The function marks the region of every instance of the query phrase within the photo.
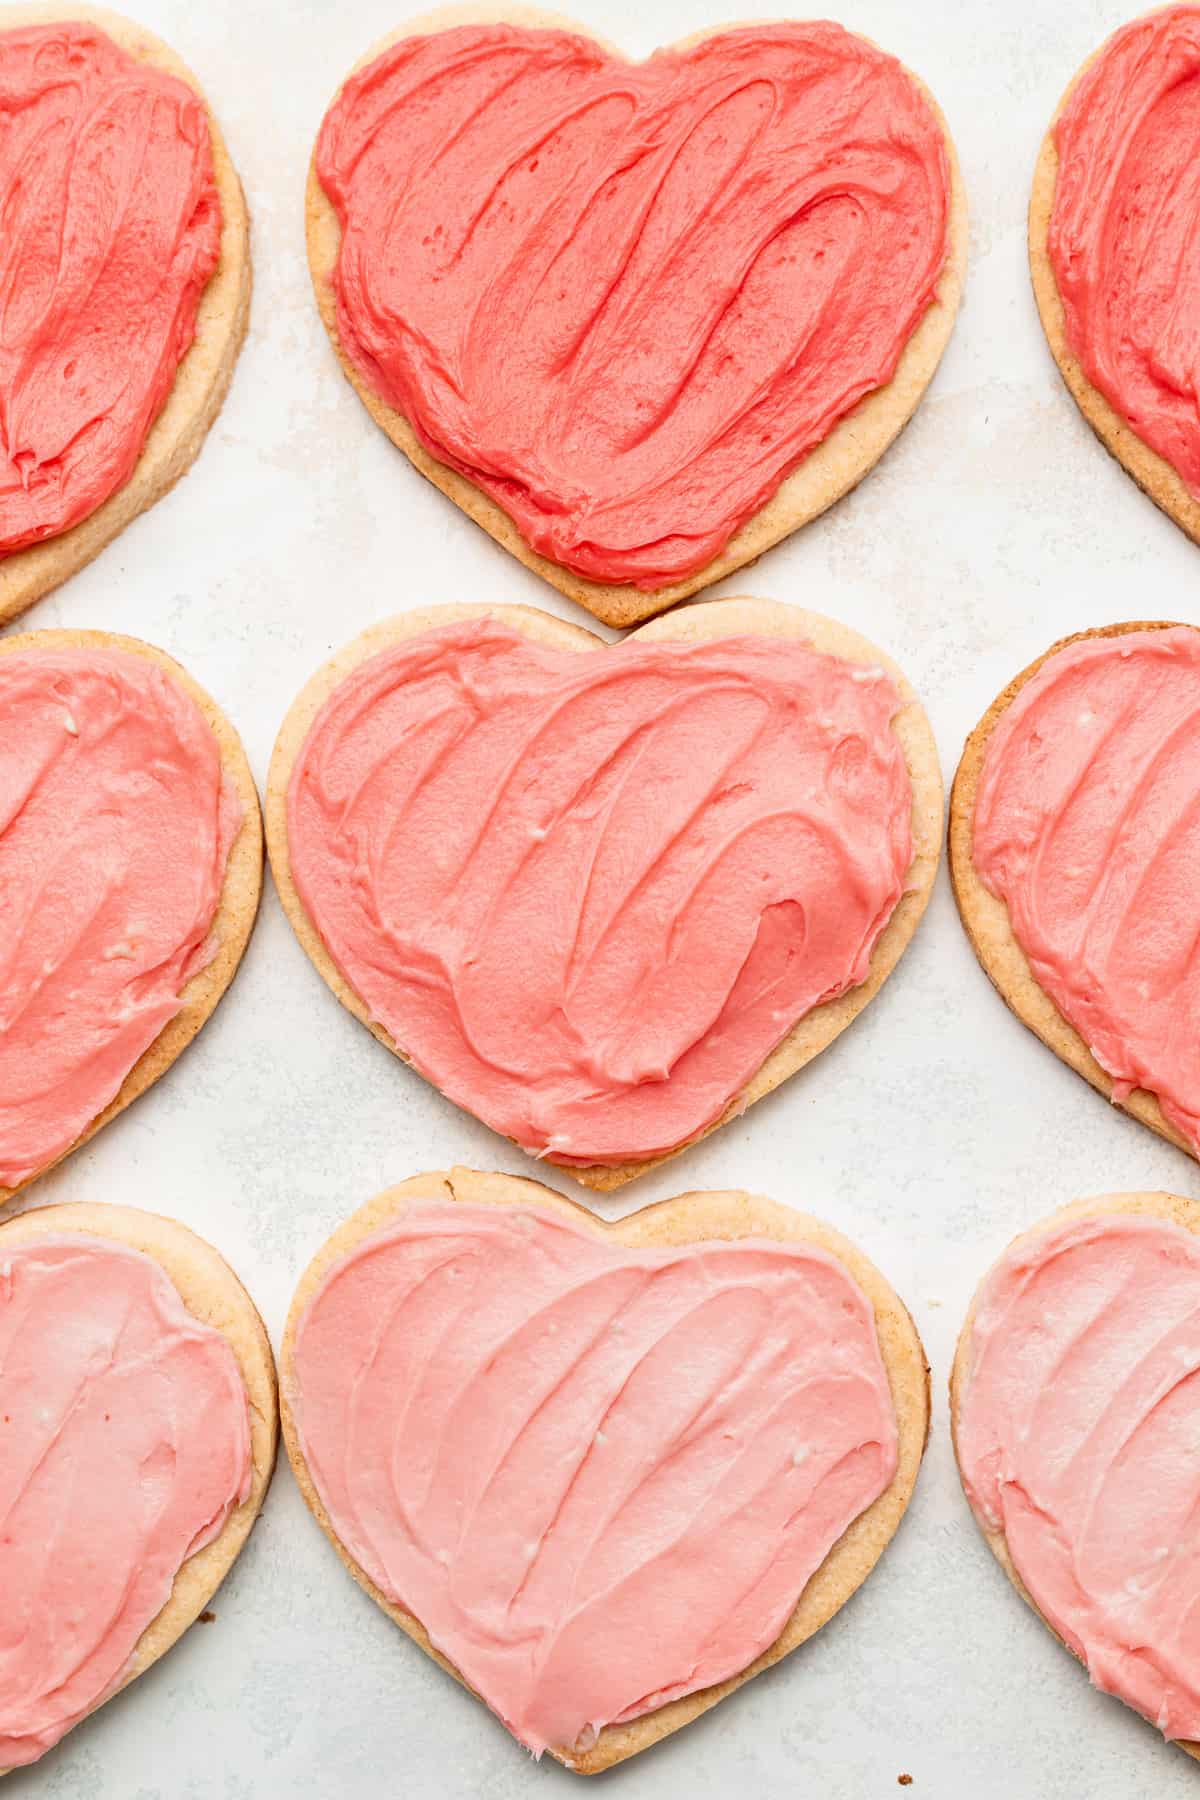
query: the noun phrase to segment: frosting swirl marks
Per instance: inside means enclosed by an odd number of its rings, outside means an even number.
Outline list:
[[[635,640],[598,653],[548,648],[490,617],[413,636],[358,665],[325,701],[296,760],[287,794],[290,872],[308,913],[345,980],[424,1075],[455,1101],[532,1152],[569,1162],[618,1162],[675,1147],[719,1117],[801,1015],[866,978],[874,945],[900,899],[911,859],[911,778],[890,721],[901,702],[888,676],[817,653],[799,639],[744,636],[687,643]]]
[[[1200,888],[1200,637],[1186,626],[1078,641],[1050,656],[1005,709],[988,741],[976,801],[973,830],[973,864],[986,886],[1007,904],[1011,928],[1035,978],[1114,1082],[1113,1098],[1121,1101],[1136,1087],[1155,1093],[1167,1120],[1200,1151],[1200,954],[1195,897]]]
[[[1117,31],[1082,74],[1053,127],[1059,160],[1048,238],[1049,255],[1064,309],[1067,342],[1090,380],[1147,445],[1172,464],[1193,496],[1200,499],[1200,312],[1195,222],[1200,209],[1200,168],[1194,150],[1200,128],[1200,7],[1175,5],[1151,13]]]
[[[1200,1629],[1197,1624],[1200,1559],[1194,1524],[1200,1500],[1200,1246],[1190,1233],[1165,1220],[1116,1214],[1065,1222],[1018,1244],[996,1266],[980,1291],[970,1342],[971,1363],[956,1425],[957,1452],[967,1497],[990,1531],[1003,1531],[1015,1570],[1043,1616],[1085,1663],[1096,1686],[1135,1707],[1173,1739],[1200,1740]]]
[[[949,167],[942,130],[924,94],[895,60],[834,24],[778,24],[718,32],[686,51],[664,50],[641,64],[614,58],[590,38],[489,24],[403,38],[347,81],[321,127],[315,169],[344,232],[334,278],[339,342],[367,387],[407,419],[426,450],[485,490],[512,518],[531,548],[591,579],[655,587],[703,567],[861,397],[890,381],[904,346],[932,301],[948,248]]]
[[[56,23],[0,32],[0,556],[63,532],[90,515],[129,479],[193,338],[199,299],[219,259],[221,220],[205,106],[185,83],[133,57],[88,23]]]
[[[213,1540],[251,1489],[250,1431],[244,1385],[234,1353],[221,1333],[191,1317],[166,1273],[146,1254],[102,1240],[64,1234],[0,1249],[0,1641],[0,1768],[32,1763],[121,1684],[140,1636],[165,1606],[182,1563]]]
[[[806,1584],[847,1526],[888,1487],[897,1466],[897,1423],[868,1300],[842,1264],[815,1246],[755,1239],[640,1250],[605,1241],[543,1210],[427,1201],[361,1242],[327,1275],[296,1327],[292,1406],[307,1466],[337,1536],[383,1595],[406,1608],[516,1736],[538,1755],[741,1672],[777,1639]]]
[[[0,658],[0,1012],[0,1187],[17,1185],[68,1149],[116,1094],[129,1071],[180,1007],[182,990],[212,955],[211,930],[219,904],[229,851],[242,820],[241,802],[224,776],[217,739],[194,701],[155,663],[126,651],[64,649],[15,652]]]

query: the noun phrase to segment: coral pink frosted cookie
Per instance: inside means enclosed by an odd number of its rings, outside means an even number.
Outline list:
[[[932,97],[893,57],[830,22],[757,24],[714,31],[634,64],[568,21],[522,8],[431,13],[384,41],[350,74],[327,113],[315,148],[307,201],[309,258],[320,308],[345,370],[375,419],[423,473],[512,553],[610,625],[631,625],[749,561],[837,499],[870,468],[908,418],[933,373],[954,321],[965,262],[965,210],[952,143]]]
[[[292,1305],[281,1360],[284,1438],[303,1493],[352,1574],[413,1639],[481,1697],[527,1747],[590,1774],[634,1754],[695,1717],[814,1633],[865,1579],[898,1525],[912,1492],[928,1426],[927,1372],[918,1335],[900,1301],[858,1250],[814,1219],[745,1193],[688,1194],[607,1226],[539,1184],[459,1169],[414,1178],[374,1200],[336,1233],[307,1270]]]
[[[245,1290],[215,1251],[177,1223],[131,1209],[79,1204],[36,1210],[0,1226],[0,1591],[4,1596],[4,1630],[0,1646],[0,1772],[36,1761],[86,1716],[141,1674],[176,1641],[210,1599],[242,1547],[261,1506],[274,1463],[277,1429],[274,1364],[265,1331]]]
[[[1174,1195],[1119,1194],[1071,1205],[1016,1240],[982,1283],[962,1331],[951,1384],[955,1446],[965,1492],[989,1545],[1014,1584],[1061,1640],[1084,1662],[1095,1685],[1134,1707],[1195,1757],[1200,1757],[1200,1658],[1193,1621],[1199,1569],[1193,1519],[1200,1504],[1200,1340],[1195,1327],[1200,1308],[1200,1205]]]
[[[15,615],[84,564],[186,471],[221,405],[247,324],[250,287],[248,224],[240,185],[203,96],[179,59],[141,26],[93,7],[4,7],[0,28],[0,312],[0,622]]]
[[[1147,494],[1192,537],[1200,540],[1200,392],[1194,346],[1200,326],[1200,301],[1188,272],[1198,197],[1194,146],[1200,118],[1200,6],[1178,5],[1159,9],[1119,29],[1087,62],[1068,88],[1045,138],[1036,170],[1029,216],[1029,250],[1035,295],[1051,349],[1074,399],[1097,434]]]
[[[1188,626],[1133,624],[1105,628],[1060,642],[1008,686],[967,741],[951,801],[950,864],[961,916],[983,966],[1009,1005],[1062,1059],[1111,1099],[1194,1156],[1200,1153],[1200,960],[1195,872],[1200,851],[1200,633]]]
[[[209,1016],[234,975],[252,927],[261,890],[262,834],[255,785],[238,738],[215,704],[167,655],[136,640],[95,632],[49,631],[0,639],[0,1054],[0,1204],[100,1129],[169,1067]]]
[[[592,1186],[613,1186],[704,1133],[778,1084],[826,1045],[862,1007],[897,960],[923,909],[937,864],[941,786],[930,730],[903,677],[862,640],[819,616],[767,602],[729,600],[670,616],[615,647],[529,608],[446,608],[403,616],[367,633],[322,670],[297,701],[280,734],[269,783],[268,836],[277,883],[297,935],[340,999],[449,1097],[534,1155],[555,1160]]]

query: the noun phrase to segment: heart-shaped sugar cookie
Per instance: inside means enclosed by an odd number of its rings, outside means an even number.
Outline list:
[[[1196,206],[1194,145],[1200,112],[1200,6],[1170,4],[1122,27],[1084,64],[1067,89],[1051,122],[1037,162],[1029,212],[1029,255],[1034,291],[1048,343],[1071,394],[1096,434],[1138,484],[1191,538],[1200,541],[1200,396],[1195,349],[1197,326],[1190,271]]]
[[[319,306],[345,371],[376,421],[424,474],[516,557],[610,625],[632,625],[747,563],[838,499],[874,464],[912,413],[945,347],[957,308],[965,260],[965,206],[953,148],[937,105],[911,74],[873,45],[827,22],[729,26],[633,63],[567,21],[527,9],[430,13],[379,45],[346,81],[327,114],[315,150],[307,197],[308,254]]]
[[[1200,780],[1200,632],[1185,626],[1137,623],[1100,628],[1060,642],[1007,686],[967,741],[952,792],[949,843],[951,875],[963,923],[984,969],[1010,1007],[1061,1059],[1110,1099],[1193,1156],[1200,1154],[1200,960],[1195,882],[1197,785]]]
[[[0,19],[0,430],[0,623],[19,613],[88,562],[139,514],[168,491],[193,462],[225,396],[248,321],[251,281],[248,217],[240,183],[210,110],[181,59],[143,27],[112,12],[68,4],[4,6]]]
[[[294,1297],[282,1351],[282,1415],[288,1453],[306,1499],[355,1579],[426,1652],[475,1691],[528,1747],[590,1774],[630,1756],[687,1723],[816,1632],[864,1580],[898,1526],[914,1486],[928,1427],[928,1372],[912,1319],[859,1250],[815,1219],[746,1193],[686,1194],[609,1225],[536,1183],[459,1169],[410,1179],[364,1207],[316,1255]]]
[[[0,1588],[6,1600],[0,1651],[0,1771],[36,1761],[89,1714],[149,1669],[205,1608],[245,1543],[271,1479],[278,1435],[275,1368],[266,1332],[245,1290],[217,1252],[189,1231],[163,1218],[123,1207],[73,1204],[30,1211],[0,1226],[0,1489],[5,1525],[0,1537]]]
[[[1200,1572],[1194,1524],[1200,1493],[1196,1448],[1200,1432],[1200,1347],[1195,1326],[1200,1307],[1200,1204],[1165,1193],[1129,1193],[1077,1202],[1019,1237],[982,1282],[964,1325],[950,1383],[955,1450],[965,1492],[989,1546],[1016,1587],[1060,1640],[1084,1662],[1095,1685],[1137,1709],[1191,1755],[1200,1759],[1200,1659],[1193,1620]]]
[[[269,852],[283,904],[304,947],[342,1002],[456,1103],[593,1187],[615,1187],[760,1099],[824,1048],[876,992],[915,929],[935,876],[941,828],[941,783],[930,729],[902,676],[865,641],[822,617],[771,602],[714,602],[671,614],[614,646],[530,608],[451,607],[402,616],[356,639],[306,687],[282,727],[272,764],[267,809]]]
[[[236,973],[256,916],[262,881],[262,828],[255,783],[238,737],[216,704],[168,655],[137,640],[102,632],[58,630],[0,638],[0,1074],[0,1205],[96,1133],[165,1072],[205,1023]]]

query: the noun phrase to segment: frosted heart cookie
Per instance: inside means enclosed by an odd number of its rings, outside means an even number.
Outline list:
[[[943,115],[919,81],[872,44],[827,22],[759,24],[710,32],[634,64],[569,21],[527,9],[432,12],[378,45],[346,80],[325,117],[315,150],[306,198],[309,261],[322,315],[345,371],[374,418],[423,474],[517,558],[610,625],[632,625],[742,566],[832,504],[874,464],[912,413],[950,336],[965,270],[965,201]]]
[[[96,7],[65,5],[4,7],[0,15],[0,504],[0,623],[18,613],[78,569],[176,482],[192,462],[224,398],[247,323],[251,280],[247,217],[241,187],[209,108],[190,73],[171,51],[140,26]]]
[[[162,1075],[207,1020],[235,973],[253,925],[261,888],[263,838],[255,784],[238,738],[218,708],[170,657],[136,640],[99,632],[45,631],[0,639],[0,1039],[0,1203],[84,1142]]]
[[[1190,266],[1198,196],[1194,148],[1200,120],[1200,6],[1168,6],[1121,27],[1086,64],[1065,93],[1042,146],[1034,181],[1029,218],[1029,247],[1034,289],[1047,339],[1068,387],[1088,422],[1142,489],[1194,539],[1200,539],[1200,387],[1195,352],[1200,310]]]
[[[1196,1449],[1200,1436],[1200,1204],[1170,1194],[1112,1195],[1069,1206],[1015,1241],[980,1286],[960,1338],[951,1384],[955,1447],[965,1492],[988,1544],[1023,1597],[1086,1666],[1094,1685],[1135,1708],[1195,1757],[1200,1753],[1200,1665],[1194,1621],[1200,1574],[1195,1524],[1200,1492]]]
[[[943,809],[936,751],[926,720],[901,674],[862,639],[821,616],[771,602],[740,600],[699,605],[650,624],[617,646],[530,608],[445,607],[401,616],[357,638],[309,683],[285,720],[273,758],[267,798],[268,842],[278,889],[300,941],[339,999],[460,1107],[594,1187],[614,1187],[742,1110],[808,1062],[860,1011],[892,968],[920,919],[936,871]]]
[[[4,1628],[0,1643],[0,1772],[36,1761],[80,1721],[140,1675],[171,1647],[206,1605],[237,1557],[259,1512],[274,1464],[277,1436],[275,1370],[266,1332],[242,1285],[212,1248],[176,1223],[125,1207],[73,1204],[31,1211],[0,1226],[0,1592],[4,1597]]]
[[[1066,1063],[1134,1116],[1194,1155],[1200,1153],[1200,918],[1195,875],[1200,836],[1200,633],[1185,625],[1131,624],[1110,627],[1062,641],[1014,680],[995,702],[966,744],[951,800],[950,866],[961,916],[983,967],[1012,1009]]]
[[[284,1441],[305,1497],[355,1579],[425,1651],[473,1690],[527,1747],[590,1774],[632,1755],[688,1722],[815,1633],[865,1579],[897,1527],[913,1490],[928,1427],[928,1376],[917,1330],[894,1292],[855,1247],[815,1219],[743,1193],[687,1194],[607,1226],[539,1184],[461,1169],[410,1179],[362,1208],[320,1251],[298,1286],[280,1357]]]

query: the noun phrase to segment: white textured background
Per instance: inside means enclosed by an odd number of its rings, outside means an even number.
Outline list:
[[[866,1800],[906,1791],[916,1800],[1115,1800],[1195,1794],[1197,1767],[1114,1701],[1104,1700],[1016,1597],[979,1539],[957,1486],[944,1393],[957,1328],[974,1284],[1015,1231],[1079,1194],[1161,1186],[1200,1197],[1200,1171],[1105,1104],[1010,1017],[973,960],[942,872],[926,922],[883,994],[819,1061],[714,1139],[599,1207],[610,1217],[688,1187],[746,1186],[821,1213],[859,1241],[911,1305],[933,1365],[934,1433],[913,1505],[897,1539],[864,1589],[817,1639],[681,1735],[602,1779],[606,1792],[655,1800],[679,1794]],[[894,653],[926,702],[950,780],[965,734],[1010,676],[1067,631],[1131,617],[1194,618],[1199,552],[1143,498],[1083,425],[1044,346],[1027,280],[1023,217],[1036,148],[1061,90],[1082,59],[1128,14],[1122,0],[844,0],[837,15],[903,58],[939,96],[959,147],[972,215],[967,295],[948,355],[912,425],[854,495],[718,592],[745,590],[831,612]],[[440,601],[509,599],[577,615],[427,486],[373,426],[337,368],[311,299],[301,230],[304,171],[321,114],[348,65],[403,16],[398,0],[139,0],[139,16],[174,44],[207,87],[252,207],[256,284],[251,330],[223,413],[184,484],[18,626],[100,627],[143,636],[175,654],[215,696],[241,731],[261,785],[277,726],[297,689],[338,644],[393,610]],[[552,1761],[536,1768],[497,1723],[393,1628],[342,1571],[283,1465],[247,1551],[215,1601],[216,1623],[195,1629],[155,1670],[34,1768],[5,1782],[5,1800],[41,1795],[108,1800],[269,1800],[285,1796],[565,1796],[582,1790]],[[302,954],[270,888],[240,976],[196,1044],[149,1094],[26,1200],[108,1199],[162,1210],[197,1228],[230,1258],[278,1337],[297,1276],[335,1224],[384,1185],[451,1161],[537,1174],[521,1154],[441,1100],[341,1010]],[[592,0],[583,20],[637,54],[729,16],[729,0]]]

